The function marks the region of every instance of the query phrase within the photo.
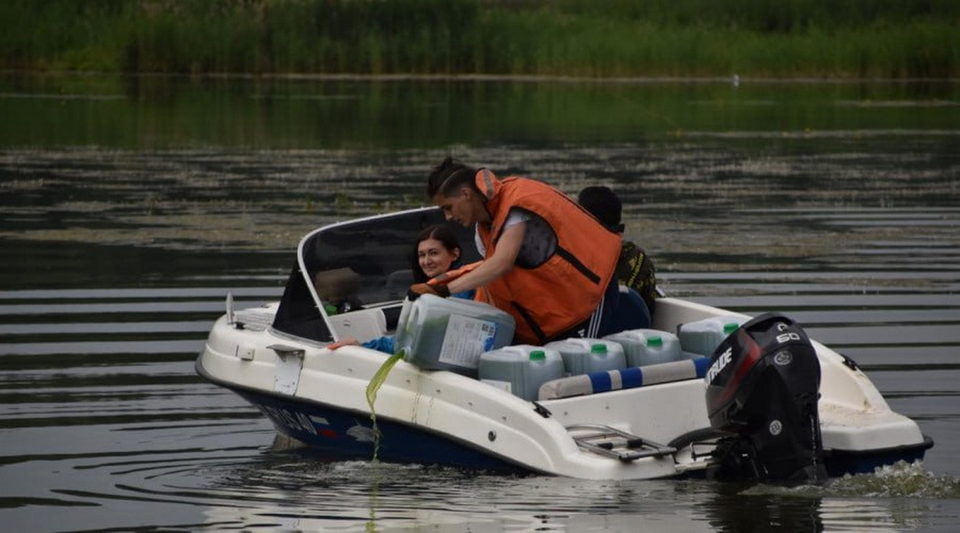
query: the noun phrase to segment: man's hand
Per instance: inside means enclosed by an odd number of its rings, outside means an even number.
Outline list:
[[[450,296],[450,292],[446,285],[438,284],[439,285],[434,285],[426,283],[419,283],[410,286],[407,295],[409,300],[413,301],[425,294],[430,294],[442,297],[446,297]]]

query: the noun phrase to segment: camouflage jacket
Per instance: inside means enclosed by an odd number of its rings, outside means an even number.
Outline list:
[[[657,296],[655,269],[652,261],[642,248],[638,247],[634,242],[623,240],[622,247],[617,268],[617,275],[619,282],[637,291],[644,300],[652,315],[654,308],[654,302]]]

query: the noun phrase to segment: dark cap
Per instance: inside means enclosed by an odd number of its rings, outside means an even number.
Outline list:
[[[588,186],[581,190],[578,196],[578,203],[588,211],[603,224],[613,231],[620,232],[624,232],[624,227],[621,223],[622,205],[620,199],[609,187],[603,186]]]

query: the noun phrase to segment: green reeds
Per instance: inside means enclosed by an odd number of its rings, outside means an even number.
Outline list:
[[[0,69],[89,70],[141,73],[243,73],[472,74],[610,76],[721,76],[820,77],[956,77],[960,72],[960,2],[949,0],[744,0],[724,2],[713,0],[557,0],[553,1],[401,0],[6,0],[0,4]]]

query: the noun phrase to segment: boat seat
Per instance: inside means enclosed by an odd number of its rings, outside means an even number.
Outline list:
[[[614,370],[596,372],[566,377],[545,382],[539,389],[538,399],[542,401],[578,396],[690,379],[704,378],[711,358],[701,357],[693,360],[686,360]]]
[[[334,331],[334,338],[339,339],[346,337],[352,337],[364,341],[382,336],[387,333],[387,320],[383,311],[379,308],[368,308],[329,316],[328,319]]]
[[[386,276],[385,287],[387,294],[387,299],[403,299],[406,295],[410,286],[414,283],[413,278],[413,273],[411,269],[399,270],[390,273]]]
[[[633,289],[624,285],[619,285],[619,297],[615,313],[613,331],[617,332],[638,329],[643,329],[650,328],[651,322],[651,314],[645,302],[639,293]]]
[[[322,304],[336,306],[339,312],[359,308],[360,304],[356,297],[360,288],[361,280],[360,275],[350,268],[338,268],[336,269],[324,270],[316,272],[313,279],[316,292]]]

